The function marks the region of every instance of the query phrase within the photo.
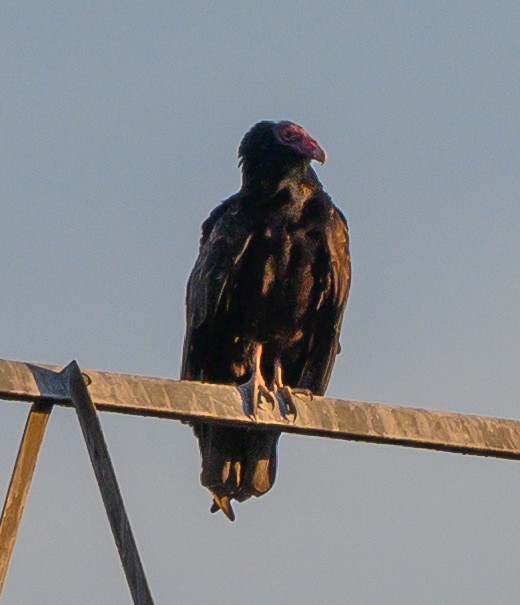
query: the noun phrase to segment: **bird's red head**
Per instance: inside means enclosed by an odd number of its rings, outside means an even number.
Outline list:
[[[309,159],[318,161],[323,164],[327,160],[327,155],[325,151],[309,133],[302,127],[289,121],[282,121],[275,124],[274,131],[278,142],[290,148],[298,154]]]

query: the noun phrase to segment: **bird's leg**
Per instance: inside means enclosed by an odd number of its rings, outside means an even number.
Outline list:
[[[275,399],[274,395],[267,387],[261,372],[261,366],[262,344],[258,343],[254,345],[253,364],[253,371],[250,379],[239,387],[249,391],[251,405],[250,416],[256,419],[256,412],[258,408],[264,400],[270,404],[273,410],[275,406]]]
[[[275,361],[273,391],[279,394],[284,404],[287,411],[287,415],[293,415],[293,421],[295,421],[297,416],[297,409],[294,403],[293,396],[301,397],[302,396],[310,397],[312,401],[313,395],[309,389],[301,388],[292,388],[283,384],[281,359],[277,358]]]
[[[274,365],[274,373],[273,390],[275,393],[279,390],[284,388],[282,377],[282,370],[280,358],[276,358]]]

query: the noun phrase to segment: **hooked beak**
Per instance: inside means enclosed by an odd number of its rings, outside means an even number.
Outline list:
[[[311,159],[315,160],[323,164],[326,162],[327,158],[327,154],[325,150],[314,141],[316,145],[313,150],[311,155]]]
[[[301,149],[304,155],[312,160],[316,160],[322,164],[324,164],[327,158],[326,151],[318,144],[316,140],[309,136],[306,136],[301,142]]]

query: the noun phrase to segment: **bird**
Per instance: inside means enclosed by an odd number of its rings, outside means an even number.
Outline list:
[[[298,413],[295,398],[305,394],[324,395],[336,357],[340,350],[339,335],[351,281],[349,234],[346,218],[324,190],[311,163],[327,161],[326,152],[303,127],[293,122],[264,120],[256,124],[243,136],[238,151],[243,184],[238,192],[220,203],[203,223],[198,256],[188,280],[186,295],[186,329],[182,353],[181,379],[235,385],[248,397],[250,415],[254,420],[259,406],[274,406],[280,399],[291,413]],[[236,520],[231,502],[262,496],[273,487],[277,466],[277,446],[281,431],[250,427],[244,428],[197,421],[190,422],[198,441],[202,461],[201,482],[213,496],[211,512],[222,511],[232,521]]]

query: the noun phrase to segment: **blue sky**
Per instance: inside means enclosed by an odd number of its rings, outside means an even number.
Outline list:
[[[244,132],[259,119],[291,119],[305,126],[328,152],[329,161],[316,169],[326,189],[348,217],[352,236],[353,284],[330,393],[341,397],[515,418],[519,416],[520,300],[519,50],[520,5],[513,2],[306,2],[222,3],[63,2],[5,2],[0,23],[1,117],[0,272],[2,299],[0,358],[66,365],[74,357],[83,367],[178,378],[184,323],[184,286],[197,251],[200,224],[218,202],[239,188],[236,148]],[[266,497],[237,506],[237,523],[208,514],[209,498],[198,482],[199,462],[196,443],[188,428],[172,421],[105,415],[101,418],[156,602],[296,603],[416,604],[517,603],[520,594],[516,470],[513,462],[291,436],[281,438],[278,484]],[[56,409],[50,422],[4,593],[5,605],[131,602],[76,420],[71,411]],[[5,492],[28,408],[24,404],[0,403],[0,484]]]

